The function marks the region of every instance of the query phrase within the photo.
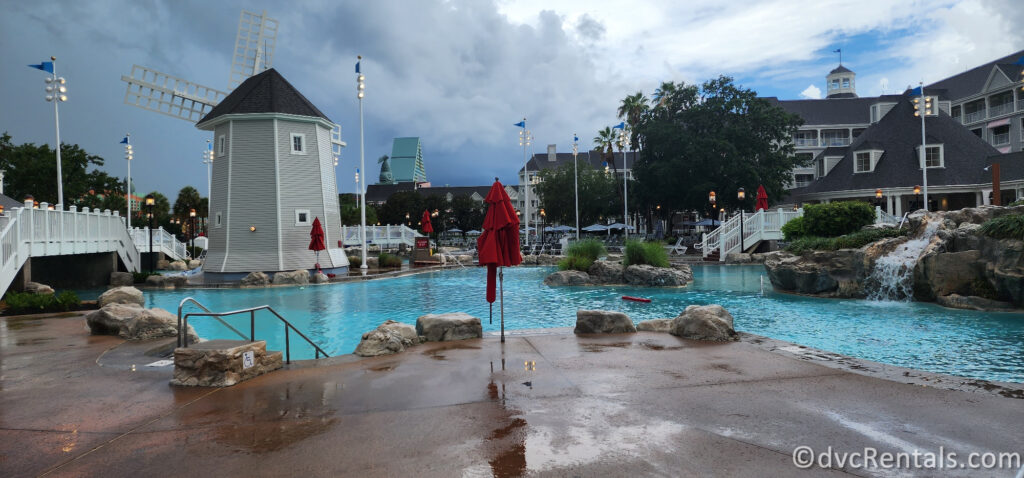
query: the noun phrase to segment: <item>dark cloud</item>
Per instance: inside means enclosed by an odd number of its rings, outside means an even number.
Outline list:
[[[593,42],[603,40],[605,35],[606,30],[603,24],[591,17],[587,14],[583,14],[576,23],[576,30],[582,39]]]

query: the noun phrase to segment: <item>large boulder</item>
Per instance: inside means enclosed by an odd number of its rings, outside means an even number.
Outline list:
[[[684,286],[693,280],[692,273],[687,265],[686,269],[657,267],[649,265],[629,265],[623,273],[623,276],[627,284],[654,287],[675,287]]]
[[[969,251],[928,254],[920,258],[913,272],[913,287],[915,298],[919,300],[934,300],[938,297],[954,294],[965,295],[976,295],[975,290],[984,288],[994,290],[985,277],[985,263],[979,260],[981,253],[977,250],[967,250]]]
[[[318,272],[312,276],[312,282],[318,284],[326,283],[330,281],[327,275],[321,272]]]
[[[266,351],[266,342],[261,340],[252,342],[246,341],[214,340],[188,347],[179,347],[174,350],[174,370],[171,385],[187,386],[226,387],[271,371],[281,368],[283,363],[281,351],[271,352]],[[252,357],[251,363],[247,363],[246,356]]]
[[[195,259],[187,261],[187,265],[188,269],[195,269],[201,266],[202,265],[202,261]]]
[[[483,337],[480,319],[465,313],[458,312],[456,313],[430,314],[418,317],[416,325],[416,331],[419,336],[423,336],[426,341],[449,341]]]
[[[301,270],[277,272],[273,275],[273,284],[277,285],[284,284],[304,285],[309,283],[310,274],[308,270],[300,269]]]
[[[156,266],[157,270],[169,270],[170,266],[170,261],[162,258],[157,261]]]
[[[110,274],[110,285],[115,287],[126,286],[134,286],[134,275],[130,272],[119,272],[115,271]]]
[[[54,293],[54,289],[48,285],[36,282],[28,282],[24,288],[24,292],[40,295],[49,295]]]
[[[673,327],[674,319],[663,318],[661,319],[653,319],[641,321],[636,325],[636,331],[644,331],[664,333],[670,333]]]
[[[608,333],[635,333],[637,330],[632,321],[626,314],[620,312],[599,310],[581,310],[577,310],[577,319],[574,333],[579,334]]]
[[[700,340],[717,341],[730,341],[739,339],[733,327],[733,318],[729,312],[719,305],[709,305],[705,306],[691,305],[686,308],[684,312],[674,319],[671,333],[684,338]]]
[[[268,275],[263,272],[256,271],[258,272],[251,272],[240,281],[241,286],[249,286],[254,287],[265,286],[270,283],[270,279]]]
[[[365,357],[394,354],[404,351],[408,347],[418,344],[419,340],[416,329],[410,325],[401,323],[392,320],[388,320],[376,329],[363,334],[361,341],[355,350],[353,354]]]
[[[187,286],[188,278],[182,275],[151,275],[146,278],[146,286],[158,288],[173,288],[182,287]]]
[[[799,256],[784,252],[769,255],[764,262],[770,280],[773,286],[781,290],[806,294],[834,297],[863,297],[861,282],[866,275],[863,249],[841,249],[836,251],[814,251]],[[841,282],[845,285],[840,288]]]
[[[170,262],[168,266],[168,270],[177,271],[184,271],[188,268],[186,264],[183,260],[175,260],[177,261]]]
[[[144,309],[126,321],[119,334],[123,338],[127,340],[147,340],[166,337],[176,337],[178,334],[177,317],[164,309],[155,308],[151,309]],[[198,342],[198,336],[190,324],[187,335],[190,343]]]
[[[122,286],[109,289],[98,297],[98,306],[101,308],[109,304],[115,303],[126,304],[136,304],[140,307],[145,306],[145,300],[142,291],[134,287],[128,286]]]
[[[622,263],[618,262],[614,262],[599,260],[594,262],[588,270],[591,280],[596,284],[624,284]]]
[[[574,286],[591,285],[592,282],[588,273],[574,270],[566,270],[564,271],[557,271],[547,276],[544,280],[544,284],[550,286]]]
[[[122,330],[126,328],[126,323],[144,310],[138,303],[110,303],[86,315],[87,324],[90,330],[93,335],[120,335]]]

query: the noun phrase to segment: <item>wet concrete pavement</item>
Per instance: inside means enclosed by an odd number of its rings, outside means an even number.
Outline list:
[[[243,476],[663,476],[936,475],[935,470],[796,469],[790,453],[799,445],[850,451],[876,446],[880,452],[921,451],[1024,451],[1024,401],[992,394],[945,390],[872,378],[774,353],[749,343],[705,344],[652,333],[591,337],[556,334],[511,336],[504,345],[494,338],[420,345],[401,355],[358,360],[351,356],[302,363],[223,390],[170,387],[170,367],[145,367],[152,359],[114,337],[90,337],[80,315],[58,318],[0,318],[0,476]],[[980,472],[980,476],[1013,476],[1010,470]]]

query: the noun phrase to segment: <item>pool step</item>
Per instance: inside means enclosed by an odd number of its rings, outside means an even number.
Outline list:
[[[266,351],[266,341],[222,340],[213,340],[193,344],[188,347],[179,347],[174,350],[174,372],[171,385],[214,387],[227,387],[283,367],[283,354],[279,351]]]

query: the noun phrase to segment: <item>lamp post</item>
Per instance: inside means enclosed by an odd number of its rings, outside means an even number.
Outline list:
[[[208,139],[207,142],[207,148],[203,154],[203,163],[207,165],[208,173],[208,202],[212,197],[212,165],[214,161],[214,153],[212,147],[212,141]]]
[[[126,133],[125,137],[122,142],[125,144],[125,157],[127,164],[126,195],[126,220],[127,228],[131,231],[131,174],[130,167],[133,156],[133,151],[132,146],[130,143],[130,134]]]
[[[575,208],[576,234],[576,239],[580,240],[579,210],[578,185],[578,168],[577,164],[578,148],[578,137],[574,132],[574,140],[572,148],[574,161],[574,186]]]
[[[145,204],[147,208],[149,216],[149,262],[150,266],[149,270],[151,274],[154,270],[153,242],[152,238],[153,222],[153,211],[155,203],[155,198],[152,194],[148,194],[145,198]]]
[[[361,63],[361,55],[357,57],[356,71],[357,75],[357,96],[359,104],[360,140],[360,169],[365,169],[364,149],[365,151],[364,142],[363,107],[362,102],[364,95],[365,84],[364,83],[365,77],[361,73],[360,65]],[[360,191],[361,226],[360,231],[361,257],[361,263],[360,268],[364,270],[368,268],[367,261],[366,228],[365,194]]]
[[[628,238],[628,229],[629,225],[628,210],[627,172],[626,163],[626,156],[625,147],[627,143],[627,137],[625,127],[625,123],[622,122],[614,127],[620,130],[618,140],[617,141],[622,158],[623,180],[623,186],[624,214],[623,218],[625,227],[624,228],[624,238]]]
[[[195,226],[196,213],[196,209],[192,208],[189,212],[190,222],[189,226],[190,245],[190,249],[194,251],[194,240],[196,235]]]
[[[540,238],[542,244],[544,239],[543,232],[543,228],[546,221],[546,213],[544,208],[540,208],[539,213],[540,218],[540,222],[538,226],[538,231]]]
[[[915,185],[913,189],[913,192],[915,196],[915,205],[919,205],[920,203],[921,186],[917,185]]]
[[[740,187],[737,192],[737,198],[740,203],[740,237],[741,253],[745,252],[744,235],[744,214],[743,203],[745,199],[745,189],[742,187]]]
[[[880,188],[875,190],[875,197],[876,205],[881,208],[882,204],[883,192]]]
[[[715,227],[715,221],[714,217],[716,209],[716,201],[717,203],[716,193],[712,190],[709,194],[708,199],[711,206],[711,212],[708,217],[712,219],[712,231]]]
[[[925,117],[932,114],[932,109],[931,98],[924,95],[923,82],[918,86],[920,97],[913,100],[915,112],[915,116],[920,116],[921,120],[921,141],[920,160],[923,177],[923,193],[924,197],[923,208],[927,213],[928,209],[927,174],[928,165],[927,164],[926,145],[925,122]],[[924,111],[921,111],[921,103],[924,103],[923,107]]]
[[[529,246],[530,243],[529,238],[530,201],[529,197],[530,179],[528,166],[527,147],[531,145],[533,138],[530,131],[525,128],[526,120],[525,116],[520,124],[521,128],[519,135],[519,142],[523,149],[524,175],[525,213],[525,226],[526,236],[525,245]]]
[[[57,203],[63,209],[63,197],[61,147],[59,124],[59,111],[58,104],[67,100],[68,98],[66,94],[67,90],[66,81],[64,77],[58,77],[55,71],[55,64],[56,58],[52,55],[49,62],[43,62],[37,65],[28,65],[31,67],[51,73],[52,76],[45,78],[46,88],[46,101],[54,103],[54,110],[56,141],[55,151],[56,161],[57,182],[58,198]]]
[[[360,169],[356,167],[356,171],[354,177],[355,184],[357,188],[357,204],[363,191],[363,189],[360,185]]]

